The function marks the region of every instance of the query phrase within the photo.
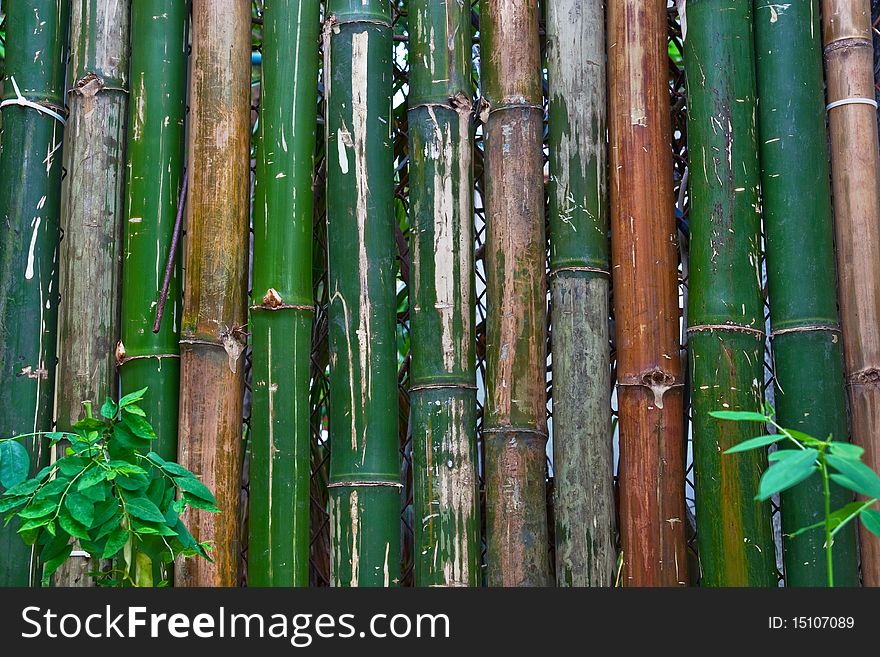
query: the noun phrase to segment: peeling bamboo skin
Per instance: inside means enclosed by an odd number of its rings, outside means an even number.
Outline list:
[[[338,0],[329,4],[330,17],[325,26],[325,77],[327,149],[327,207],[329,274],[330,424],[331,446],[330,485],[331,586],[389,586],[398,584],[400,572],[399,463],[397,413],[397,373],[393,190],[393,155],[391,138],[392,36],[388,3],[381,1]]]
[[[58,300],[58,256],[63,125],[55,119],[30,108],[12,105],[2,109],[3,131],[0,146],[0,179],[6,181],[0,188],[0,409],[0,437],[52,430]],[[6,9],[7,43],[3,101],[17,96],[10,80],[14,78],[23,96],[36,102],[49,103],[63,115],[64,83],[69,7],[68,0],[45,0],[31,3],[13,2]],[[0,529],[0,587],[37,585],[40,571],[29,546],[23,544],[17,532],[20,522],[16,519]],[[46,464],[49,454],[44,437],[21,439],[31,458],[30,477]]]
[[[710,411],[723,409],[753,411],[762,408],[764,325],[761,292],[759,179],[752,4],[728,0],[690,0],[686,12],[688,38],[685,43],[685,63],[688,87],[689,117],[691,212],[689,322],[694,448],[694,466],[701,580],[703,586],[776,586],[775,563],[769,504],[754,501],[760,477],[767,466],[766,453],[722,454],[726,449],[763,432],[758,424],[724,422],[708,417]]]
[[[239,505],[240,491],[244,326],[246,319],[246,297],[249,185],[250,92],[250,5],[236,0],[194,0],[192,11],[192,49],[190,95],[189,159],[191,164],[187,204],[187,236],[184,256],[185,288],[181,329],[181,366],[179,462],[199,477],[216,495],[220,514],[188,509],[184,519],[197,541],[214,541],[213,563],[196,558],[184,560],[175,569],[175,583],[180,586],[235,586],[239,559]]]
[[[554,493],[556,556],[556,584],[562,586],[611,586],[616,560],[610,392],[608,218],[606,193],[606,112],[604,4],[601,0],[555,0],[547,4],[547,62],[550,90],[549,123],[550,176],[550,252],[553,342],[554,348]]]
[[[537,1],[485,0],[481,3],[482,77],[484,98],[487,103],[485,125],[485,202],[487,222],[486,255],[488,313],[487,318],[487,395],[483,430],[486,447],[487,543],[488,580],[489,586],[547,586],[553,583],[549,560],[546,502],[546,301],[543,168],[542,157],[543,126]]]
[[[471,43],[470,5],[452,0],[437,2],[421,0],[410,3],[410,84],[408,122],[411,155],[409,169],[412,234],[411,390],[410,401],[413,435],[415,578],[417,586],[477,586],[480,582],[480,528],[476,446],[476,389],[474,328],[473,215],[473,141],[471,119],[470,47]]]
[[[57,421],[59,429],[67,429],[84,415],[82,400],[90,400],[99,405],[107,395],[115,394],[115,360],[113,354],[118,335],[122,200],[126,135],[128,70],[129,3],[106,0],[88,0],[71,6],[68,106],[70,111],[65,133],[64,162],[67,173],[62,190],[62,224],[64,236],[61,246],[61,268],[60,345],[57,390]]]
[[[762,177],[762,196],[767,254],[767,271],[770,297],[777,417],[780,424],[816,436],[847,440],[848,430],[841,339],[838,326],[830,183],[825,125],[824,90],[818,0],[784,5],[766,0],[755,2],[755,42]],[[785,586],[825,586],[827,578],[823,530],[818,528],[794,538],[788,536],[797,530],[823,521],[822,480],[818,475],[781,494]],[[854,525],[850,525],[834,538],[834,585],[841,586],[859,585]],[[853,500],[851,494],[833,484],[833,510]],[[821,373],[804,377],[804,372]]]
[[[672,189],[671,124],[669,107],[666,3],[661,0],[642,2],[630,0],[608,4],[609,112],[612,270],[615,306],[620,446],[619,471],[621,539],[625,586],[684,586],[688,582],[685,531],[682,373],[679,355],[678,248]]]
[[[142,405],[159,438],[154,449],[164,458],[176,460],[179,376],[180,268],[178,263],[173,272],[159,334],[152,331],[171,244],[183,172],[185,137],[188,8],[186,0],[148,0],[134,3],[131,10],[132,32],[130,75],[132,91],[129,106],[126,189],[123,228],[123,253],[120,346],[116,351],[122,394],[146,387],[150,388]]]
[[[252,382],[248,584],[254,586],[308,586],[311,435],[309,393],[311,340],[313,319],[312,276],[313,203],[312,176],[317,126],[317,95],[319,16],[320,3],[315,0],[303,1],[277,0],[264,4],[262,79],[254,208],[253,280],[251,306]]]
[[[876,410],[880,407],[880,290],[878,266],[880,259],[880,157],[878,152],[877,111],[871,105],[847,104],[828,110],[831,147],[832,179],[840,302],[846,372],[852,421],[852,440],[865,449],[864,462],[876,470],[880,469],[880,419]],[[867,0],[823,0],[823,31],[828,104],[848,98],[874,98],[873,53],[869,4]],[[866,586],[880,586],[880,539],[866,531],[860,531],[862,583]]]
[[[67,101],[69,113],[64,140],[64,167],[67,173],[62,186],[62,239],[60,253],[59,345],[56,392],[56,423],[59,430],[67,430],[84,415],[83,400],[90,400],[99,408],[105,397],[116,393],[116,363],[114,352],[119,333],[123,195],[128,94],[129,1],[87,0],[71,3]],[[65,562],[53,577],[57,586],[92,586],[88,573],[98,567],[91,560],[78,557]]]

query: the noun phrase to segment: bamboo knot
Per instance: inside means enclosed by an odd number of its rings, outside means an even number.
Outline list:
[[[618,381],[618,386],[625,386],[643,387],[648,389],[653,393],[654,399],[654,406],[658,409],[662,410],[664,408],[663,399],[667,391],[671,389],[683,387],[682,383],[677,382],[676,378],[673,374],[666,372],[659,368],[655,368],[643,372],[640,376],[636,377],[629,381]]]
[[[74,92],[81,96],[88,98],[92,98],[105,87],[104,80],[92,71],[77,81],[73,89]]]
[[[870,367],[850,373],[849,380],[850,385],[859,386],[865,386],[876,387],[880,386],[880,369],[874,367]]]
[[[121,365],[125,360],[126,354],[126,350],[124,345],[121,340],[117,342],[115,350],[115,358],[117,366]]]
[[[270,308],[277,308],[283,305],[283,300],[279,293],[273,288],[269,288],[262,300],[263,305]]]

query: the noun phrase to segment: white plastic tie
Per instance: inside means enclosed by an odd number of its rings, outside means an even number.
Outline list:
[[[13,105],[17,105],[34,109],[55,119],[63,125],[67,122],[64,117],[58,113],[41,104],[32,101],[24,97],[20,91],[14,77],[9,77],[17,98],[4,100],[0,104],[0,109],[6,106]]]
[[[878,107],[878,103],[873,99],[861,97],[847,98],[829,103],[826,107],[826,112],[837,107],[853,104],[863,104],[873,106],[876,110]]]

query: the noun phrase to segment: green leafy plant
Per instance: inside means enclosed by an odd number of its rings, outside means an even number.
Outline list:
[[[757,499],[763,501],[804,481],[818,472],[822,479],[824,504],[824,520],[798,530],[788,535],[793,537],[818,528],[824,528],[828,586],[834,586],[832,551],[834,537],[849,523],[858,518],[865,529],[880,536],[880,510],[872,508],[880,497],[880,477],[868,466],[862,462],[863,448],[849,443],[819,439],[802,432],[782,427],[773,420],[773,409],[768,403],[762,412],[732,411],[712,411],[709,416],[722,420],[745,422],[756,422],[772,426],[777,432],[750,438],[724,452],[730,454],[765,448],[780,442],[779,448],[768,456],[770,464],[761,479]],[[833,511],[831,507],[831,482],[867,498],[853,502]]]
[[[0,509],[7,523],[16,515],[20,521],[18,532],[26,544],[35,546],[43,566],[42,583],[47,586],[51,576],[71,554],[74,538],[90,556],[112,560],[111,568],[92,574],[98,584],[108,586],[143,586],[164,585],[168,567],[178,555],[209,558],[209,544],[196,542],[180,517],[187,506],[217,513],[216,501],[210,490],[190,471],[176,463],[164,460],[150,448],[157,436],[137,403],[145,396],[147,388],[123,396],[117,403],[108,398],[100,409],[100,417],[94,417],[91,402],[84,402],[86,417],[74,425],[72,431],[28,434],[0,440],[0,482],[6,489],[0,498]],[[29,457],[19,438],[43,434],[53,445],[67,440],[63,456],[28,479]]]

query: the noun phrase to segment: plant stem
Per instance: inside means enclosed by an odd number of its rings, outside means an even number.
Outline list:
[[[820,451],[819,460],[823,486],[824,508],[825,521],[824,525],[825,533],[825,549],[828,587],[834,587],[833,562],[833,553],[832,548],[833,538],[831,524],[831,496],[828,469],[825,460],[825,446]]]

